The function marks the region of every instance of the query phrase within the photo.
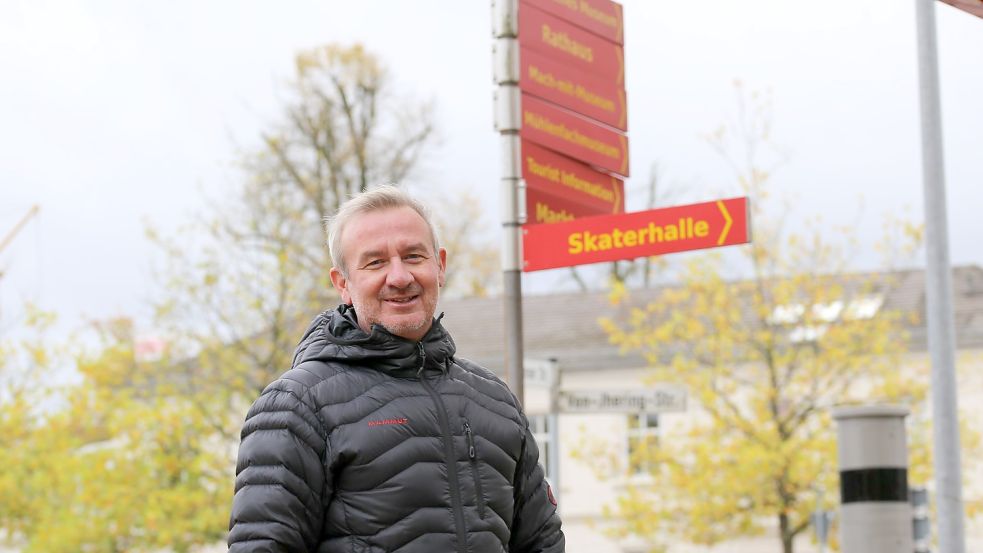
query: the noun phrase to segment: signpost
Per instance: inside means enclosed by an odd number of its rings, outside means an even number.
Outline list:
[[[524,400],[521,290],[522,222],[548,223],[601,214],[624,212],[624,183],[609,172],[625,177],[629,176],[625,79],[623,14],[620,4],[607,0],[492,0],[496,94],[495,99],[495,127],[502,137],[503,271],[506,335],[506,371],[509,384],[520,402]]]
[[[610,0],[522,0],[523,4],[530,5],[570,22],[614,43],[623,44],[623,21],[622,6]]]
[[[522,142],[522,177],[526,184],[527,194],[527,219],[528,223],[556,222],[540,220],[535,201],[545,201],[550,204],[547,198],[562,198],[562,203],[576,205],[570,212],[575,217],[624,212],[624,182],[615,176],[595,170],[584,164],[528,142]]]
[[[745,243],[751,240],[747,197],[624,214],[624,178],[629,176],[627,101],[625,92],[624,21],[621,5],[610,0],[492,0],[493,16],[496,130],[502,135],[503,261],[506,337],[506,365],[508,382],[521,403],[524,397],[521,290],[520,272],[657,255],[667,253]],[[645,404],[660,405],[657,398],[622,400],[569,396],[565,403],[571,410],[583,405]]]
[[[560,153],[626,177],[628,176],[628,145],[626,136],[608,127],[563,109],[527,94],[521,96],[521,138],[541,145]]]
[[[661,386],[627,390],[598,390],[576,391],[561,391],[559,397],[559,408],[561,413],[597,413],[601,412],[632,413],[645,412],[650,413],[681,412],[686,410],[687,394],[685,388],[663,385]]]
[[[624,86],[604,78],[594,77],[575,67],[562,63],[528,48],[520,48],[520,70],[519,81],[521,90],[616,128],[622,131],[627,131],[627,106]]]
[[[509,81],[518,82],[520,111],[515,123],[520,135],[521,176],[526,185],[526,223],[543,224],[624,211],[624,184],[619,176],[628,176],[627,108],[624,81],[623,20],[621,6],[609,0],[522,0],[517,3],[516,43],[501,46],[514,59],[498,61]]]
[[[519,11],[518,36],[520,46],[532,49],[582,72],[605,80],[612,81],[619,86],[624,86],[624,52],[622,46],[604,39],[573,24],[520,1]]]
[[[595,215],[596,211],[591,207],[571,201],[567,198],[532,188],[526,188],[527,216],[526,224],[549,224],[577,219]]]
[[[591,217],[549,225],[531,225],[523,228],[523,271],[530,271],[650,256],[668,253],[746,243],[750,241],[750,236],[747,198],[733,198],[710,202],[613,215]]]

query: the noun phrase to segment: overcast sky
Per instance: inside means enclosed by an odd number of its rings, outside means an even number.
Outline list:
[[[388,64],[403,93],[436,103],[441,142],[422,173],[435,188],[473,190],[487,202],[489,228],[498,224],[498,144],[492,128],[490,8],[488,0],[208,1],[134,2],[130,1],[4,0],[0,4],[0,237],[35,203],[42,212],[0,256],[0,326],[9,325],[26,299],[58,311],[66,322],[124,314],[140,315],[154,289],[149,275],[154,250],[142,234],[146,221],[169,233],[234,181],[235,149],[254,145],[260,132],[277,118],[296,51],[327,43],[359,41]],[[788,156],[774,178],[774,190],[794,200],[796,219],[821,214],[829,224],[853,224],[864,205],[856,233],[871,242],[879,235],[884,212],[922,219],[914,0],[833,0],[816,4],[780,0],[624,1],[631,173],[629,188],[639,188],[657,162],[664,182],[695,202],[740,194],[727,167],[700,137],[735,117],[735,78],[747,88],[769,90],[774,100],[774,139]],[[983,157],[979,153],[983,121],[982,20],[939,3],[937,10],[946,156],[951,257],[954,263],[983,264]],[[531,290],[564,278],[554,271],[528,279]]]

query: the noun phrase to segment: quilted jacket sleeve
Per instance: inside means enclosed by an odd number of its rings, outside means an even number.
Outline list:
[[[565,538],[561,530],[561,524],[554,497],[545,479],[543,470],[539,462],[539,452],[525,416],[521,417],[525,428],[521,460],[518,464],[514,490],[514,504],[515,508],[509,552],[514,553],[563,553],[565,549]]]
[[[269,385],[249,410],[242,431],[236,471],[235,488],[228,540],[230,553],[297,553],[314,551],[319,540],[325,495],[330,493],[322,462],[328,448],[324,428],[307,397],[304,388],[298,382],[282,379]]]

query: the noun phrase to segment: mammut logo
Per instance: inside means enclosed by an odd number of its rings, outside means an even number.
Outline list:
[[[392,419],[384,419],[380,420],[368,421],[368,426],[371,427],[389,425],[403,425],[408,422],[408,418],[396,418]]]

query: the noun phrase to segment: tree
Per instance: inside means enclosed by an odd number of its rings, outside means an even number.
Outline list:
[[[501,261],[499,244],[488,239],[482,226],[485,210],[477,197],[466,190],[453,195],[440,198],[434,203],[434,218],[439,229],[441,246],[446,248],[449,256],[444,288],[441,293],[442,297],[485,297],[500,291],[502,282],[501,277]]]
[[[71,384],[53,384],[57,349],[49,339],[28,341],[21,350],[31,377],[0,402],[0,460],[5,466],[0,482],[0,526],[7,538],[26,552],[93,552],[152,551],[164,548],[184,553],[201,544],[214,542],[224,535],[230,481],[227,447],[217,447],[185,386],[162,377],[169,359],[140,360],[135,353],[131,324],[124,319],[99,325],[100,347],[93,353],[78,352],[74,356],[81,381]]]
[[[920,407],[925,394],[925,382],[917,379],[913,367],[903,367],[901,353],[907,351],[904,314],[882,309],[883,296],[891,289],[891,278],[876,274],[850,274],[843,248],[820,226],[793,234],[761,212],[770,172],[759,167],[756,149],[768,140],[770,126],[768,104],[753,94],[747,111],[742,107],[737,140],[748,146],[746,161],[732,163],[742,189],[753,199],[754,242],[739,249],[750,276],[739,280],[724,279],[730,271],[721,253],[695,257],[682,273],[680,286],[668,287],[649,305],[631,306],[626,287],[616,282],[611,299],[627,304],[624,317],[600,321],[611,340],[625,351],[640,351],[650,363],[652,381],[684,383],[699,411],[683,429],[656,444],[638,448],[632,463],[646,462],[652,477],[651,486],[634,486],[620,497],[611,511],[621,520],[614,534],[640,536],[657,546],[660,536],[672,535],[694,543],[709,544],[762,532],[774,520],[783,553],[793,553],[796,536],[805,531],[822,490],[835,490],[835,439],[828,409],[837,404],[864,401],[892,401]],[[727,156],[735,127],[725,127],[710,137],[712,145]],[[916,459],[924,459],[924,444],[915,443]]]
[[[294,347],[314,314],[334,305],[338,299],[327,278],[330,264],[322,223],[347,198],[376,184],[410,180],[433,143],[434,130],[430,105],[400,99],[394,92],[389,74],[379,59],[359,45],[348,47],[330,45],[299,53],[289,100],[279,121],[262,134],[262,147],[244,154],[240,164],[242,181],[178,238],[166,238],[151,230],[150,237],[160,246],[166,265],[161,270],[163,295],[157,305],[158,322],[173,344],[195,360],[175,369],[200,389],[211,389],[212,396],[202,410],[216,412],[215,429],[225,428],[228,439],[237,440],[235,426],[222,426],[227,412],[241,412],[274,377],[289,367]],[[497,249],[482,239],[477,201],[467,195],[459,194],[442,202],[435,214],[455,262],[449,270],[446,291],[482,295],[494,289],[493,277],[497,276]]]
[[[161,268],[163,295],[157,304],[158,324],[177,350],[183,351],[191,360],[173,368],[183,380],[212,393],[201,411],[214,414],[213,428],[236,441],[238,425],[225,425],[227,414],[242,411],[275,376],[289,367],[294,347],[313,314],[333,304],[336,297],[327,276],[331,265],[323,232],[323,220],[348,197],[378,183],[402,181],[412,175],[433,139],[430,106],[396,99],[388,73],[381,61],[358,44],[350,47],[330,45],[298,53],[288,101],[280,120],[262,134],[262,146],[241,156],[241,182],[177,238],[166,238],[151,230],[150,237],[160,246],[166,265]]]
[[[31,519],[33,498],[24,491],[31,477],[32,458],[23,446],[38,423],[39,405],[44,396],[42,374],[52,369],[52,355],[46,341],[46,333],[53,323],[53,316],[29,305],[25,311],[22,327],[17,338],[0,334],[0,466],[5,467],[0,473],[0,539],[16,539],[22,536]]]
[[[757,274],[747,281],[727,282],[720,277],[719,256],[710,256],[691,262],[680,287],[667,289],[658,301],[631,310],[629,321],[603,323],[613,342],[628,350],[641,350],[653,365],[652,380],[685,384],[702,415],[679,436],[668,437],[657,446],[637,452],[651,467],[656,484],[648,491],[637,490],[619,501],[618,509],[623,515],[644,507],[658,523],[651,531],[665,530],[697,543],[710,544],[762,530],[765,517],[775,517],[784,553],[792,553],[795,537],[806,529],[820,489],[835,490],[835,441],[828,411],[835,404],[864,401],[891,401],[918,405],[924,397],[924,386],[914,380],[912,373],[898,370],[905,345],[901,314],[882,311],[870,317],[890,283],[860,275],[853,279],[801,271],[784,278]],[[773,261],[770,254],[759,262]]]

